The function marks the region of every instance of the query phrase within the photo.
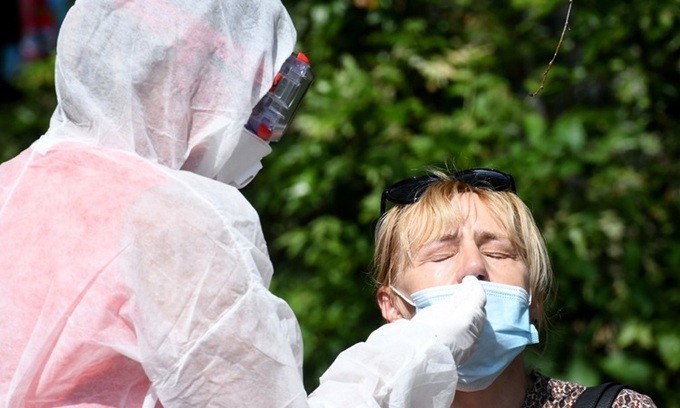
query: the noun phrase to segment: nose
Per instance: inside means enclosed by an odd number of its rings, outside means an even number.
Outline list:
[[[488,281],[488,276],[485,259],[479,248],[473,243],[468,243],[460,247],[460,258],[461,262],[456,278],[457,283],[461,283],[466,276],[473,276],[480,280]]]

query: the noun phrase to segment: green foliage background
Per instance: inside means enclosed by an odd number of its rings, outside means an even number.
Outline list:
[[[272,290],[291,304],[302,326],[305,344],[305,381],[310,392],[318,383],[318,377],[340,351],[363,339],[381,323],[369,277],[373,229],[378,215],[380,194],[386,185],[430,167],[494,166],[515,174],[520,195],[529,204],[546,236],[555,269],[557,285],[549,313],[550,323],[542,346],[528,353],[529,363],[550,375],[591,385],[609,379],[625,382],[652,396],[660,407],[680,407],[680,332],[676,315],[680,301],[680,187],[679,142],[680,64],[680,0],[608,2],[574,1],[566,37],[541,93],[534,97],[562,31],[569,2],[550,0],[290,0],[285,2],[299,31],[299,47],[311,57],[317,78],[296,118],[293,129],[275,148],[258,177],[244,191],[261,215],[276,270]],[[27,65],[18,84],[27,96],[16,104],[3,106],[0,115],[0,153],[5,161],[45,131],[54,100],[51,60]]]

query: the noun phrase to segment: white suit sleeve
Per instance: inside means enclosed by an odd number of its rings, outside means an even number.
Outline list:
[[[457,373],[451,350],[439,340],[429,326],[403,319],[390,324],[384,325],[372,333],[366,342],[357,344],[341,353],[320,379],[320,386],[309,396],[309,405],[314,408],[347,407],[449,407],[453,399],[457,381]]]
[[[151,382],[156,395],[164,407],[276,407],[305,406],[307,396],[302,383],[301,362],[301,339],[295,316],[286,304],[266,289],[272,270],[256,214],[237,190],[220,188],[223,192],[206,201],[207,193],[199,200],[182,190],[169,186],[152,191],[136,203],[129,220],[131,237],[129,263],[133,323],[136,331],[141,363]],[[198,183],[207,183],[208,190],[217,185],[194,178],[190,179],[196,189]]]

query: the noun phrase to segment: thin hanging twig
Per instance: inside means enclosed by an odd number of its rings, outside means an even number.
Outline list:
[[[566,32],[569,26],[569,21],[572,5],[573,0],[569,0],[569,4],[567,12],[563,29],[558,43],[555,52],[544,73],[539,87],[536,91],[530,94],[532,97],[537,95],[543,90],[547,76],[552,67],[553,64],[556,59],[558,53],[563,41]]]

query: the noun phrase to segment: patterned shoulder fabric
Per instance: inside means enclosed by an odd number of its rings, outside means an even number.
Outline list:
[[[567,408],[572,407],[580,394],[585,390],[585,386],[575,383],[550,378],[537,371],[533,371],[530,375],[532,384],[526,395],[522,408]],[[647,396],[629,389],[624,389],[618,395],[611,408],[655,408],[656,406],[652,400]]]

